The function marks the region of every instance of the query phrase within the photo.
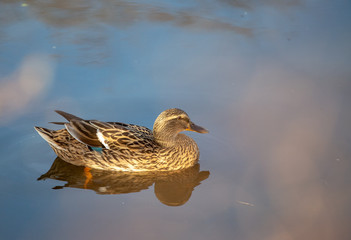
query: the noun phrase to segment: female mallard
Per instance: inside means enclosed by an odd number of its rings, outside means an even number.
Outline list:
[[[184,169],[192,166],[197,163],[199,156],[199,150],[195,141],[186,135],[179,133],[186,130],[201,133],[207,133],[207,130],[191,122],[189,117],[184,111],[175,108],[166,110],[159,115],[155,121],[152,131],[145,127],[117,122],[104,122],[93,120],[85,120],[62,111],[55,111],[69,121],[67,123],[53,122],[57,124],[64,124],[66,128],[56,131],[40,127],[34,127],[38,132],[50,145],[58,156],[67,162],[79,166],[84,166],[97,169],[121,171],[164,171]]]

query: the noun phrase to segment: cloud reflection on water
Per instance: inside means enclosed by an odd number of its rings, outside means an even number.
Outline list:
[[[20,67],[10,75],[0,79],[0,123],[6,122],[17,116],[24,114],[30,107],[48,88],[52,80],[52,74],[53,68],[51,62],[46,56],[40,55],[30,55],[24,59]]]
[[[341,187],[338,197],[331,195],[324,178],[327,162],[334,162],[335,168],[337,155],[333,150],[333,141],[335,137],[340,104],[333,95],[337,94],[336,87],[329,83],[310,78],[285,70],[276,63],[274,67],[268,64],[255,69],[257,70],[250,80],[240,103],[240,110],[235,114],[235,118],[239,117],[240,122],[236,129],[236,134],[240,135],[240,140],[236,144],[240,146],[245,157],[251,161],[243,181],[247,189],[258,184],[256,179],[260,180],[258,193],[250,192],[250,199],[255,201],[255,206],[259,205],[261,213],[260,220],[252,220],[256,217],[252,213],[242,215],[241,226],[249,233],[252,226],[258,226],[266,229],[257,229],[250,234],[250,239],[341,239],[346,229],[342,218],[335,213],[341,211],[345,206],[345,202],[342,206],[332,203],[339,197],[346,197],[348,192],[340,193],[344,191]],[[265,221],[259,224],[254,221]],[[264,231],[268,235],[261,235]],[[346,175],[340,175],[345,179]],[[265,211],[263,205],[267,205]]]

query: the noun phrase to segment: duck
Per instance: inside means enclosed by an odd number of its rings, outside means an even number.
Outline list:
[[[58,157],[71,164],[92,169],[132,172],[155,171],[174,171],[188,168],[197,164],[199,159],[199,149],[197,144],[192,138],[180,132],[187,131],[191,131],[199,133],[208,133],[208,130],[192,122],[188,114],[183,110],[176,108],[166,110],[159,114],[154,123],[152,131],[146,127],[133,124],[129,124],[118,122],[106,122],[95,120],[85,120],[74,115],[58,110],[54,111],[65,118],[68,122],[50,122],[54,124],[64,125],[64,128],[59,130],[53,130],[41,127],[34,127],[41,137],[47,141]]]

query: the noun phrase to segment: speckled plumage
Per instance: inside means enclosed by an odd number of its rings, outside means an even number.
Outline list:
[[[179,109],[168,109],[160,114],[156,120],[152,131],[145,127],[135,125],[116,122],[104,122],[93,120],[85,120],[61,111],[56,111],[61,115],[67,119],[68,123],[56,122],[56,124],[65,124],[65,129],[55,131],[39,127],[34,127],[38,132],[49,144],[58,156],[67,162],[79,166],[84,166],[96,169],[123,171],[164,171],[184,169],[193,166],[197,163],[199,156],[199,150],[195,141],[186,135],[179,132],[186,130],[194,131],[206,134],[207,130],[191,122],[187,114],[183,111]],[[101,148],[101,151],[96,151],[93,147]]]

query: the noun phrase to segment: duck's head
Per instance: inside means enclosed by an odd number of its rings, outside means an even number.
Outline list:
[[[187,113],[180,109],[173,108],[164,111],[159,115],[155,121],[153,128],[153,135],[157,141],[168,142],[172,142],[175,138],[179,132],[186,131],[192,131],[200,133],[209,133],[206,129],[193,123],[190,119]]]

